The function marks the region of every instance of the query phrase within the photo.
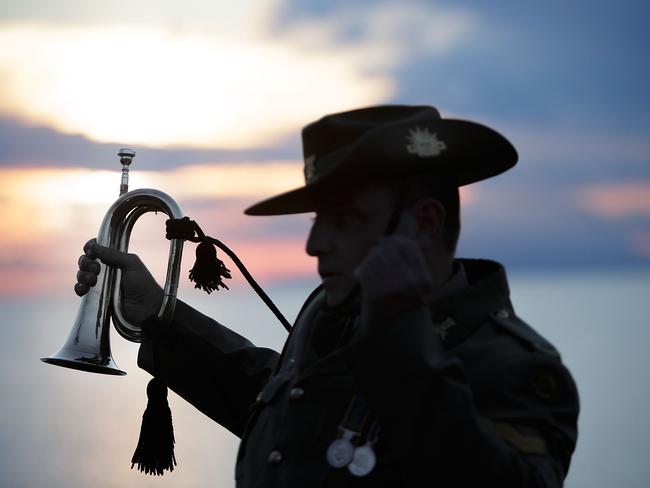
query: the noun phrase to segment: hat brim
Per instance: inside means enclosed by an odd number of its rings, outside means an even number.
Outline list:
[[[405,143],[401,135],[377,138],[372,145],[360,143],[350,151],[329,171],[307,185],[266,199],[246,209],[244,214],[257,216],[292,214],[311,212],[315,210],[316,196],[330,190],[335,191],[343,187],[383,178],[391,178],[422,173],[440,173],[452,178],[459,187],[495,176],[513,167],[517,161],[517,152],[511,143],[499,133],[481,124],[469,121],[450,119],[441,119],[435,129],[438,138],[446,143],[447,150],[433,158],[424,158],[407,154],[404,150]]]

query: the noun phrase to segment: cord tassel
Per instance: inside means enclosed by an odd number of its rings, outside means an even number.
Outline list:
[[[143,321],[142,328],[152,336],[154,361],[154,376],[147,385],[147,392],[148,402],[142,418],[139,440],[131,461],[132,463],[131,470],[137,464],[138,470],[147,474],[163,476],[165,470],[173,471],[176,461],[174,450],[175,439],[173,430],[172,417],[167,398],[168,394],[168,387],[160,375],[158,352],[158,336],[161,332],[158,318],[153,316]]]
[[[197,259],[189,274],[189,279],[195,283],[195,288],[202,288],[208,293],[221,287],[229,289],[223,282],[223,278],[231,278],[230,272],[225,266],[223,262],[217,258],[215,246],[222,250],[233,262],[253,289],[275,315],[289,333],[292,329],[291,325],[255,280],[235,253],[219,240],[205,235],[199,225],[187,217],[179,219],[167,219],[166,224],[166,239],[181,239],[199,243],[196,250]]]
[[[204,241],[199,243],[196,249],[196,261],[189,273],[189,280],[195,283],[195,288],[201,288],[209,294],[213,291],[218,290],[220,286],[228,290],[228,286],[223,281],[224,278],[229,279],[231,278],[230,270],[228,270],[223,262],[217,256],[217,252],[215,246],[209,242]]]
[[[167,385],[158,378],[153,378],[147,386],[148,404],[142,418],[142,424],[138,444],[132,459],[132,469],[137,463],[137,467],[142,473],[154,475],[163,475],[165,470],[173,471],[176,461],[174,453],[174,443],[175,443],[171,413],[167,400]]]

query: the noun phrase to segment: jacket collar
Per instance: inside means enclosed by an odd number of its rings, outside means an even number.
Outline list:
[[[458,259],[466,274],[467,286],[463,289],[455,293],[447,295],[433,301],[430,306],[431,316],[446,349],[452,348],[464,341],[482,324],[487,316],[505,307],[511,309],[508,283],[504,267],[498,262],[480,259]]]
[[[463,290],[469,286],[464,264],[459,260],[454,260],[452,264],[452,272],[450,278],[433,292],[431,299],[432,302],[436,301],[459,292]]]
[[[508,284],[505,271],[502,265],[496,261],[477,259],[458,259],[454,274],[439,290],[430,306],[433,326],[437,328],[445,349],[448,350],[460,344],[476,331],[490,314],[505,307],[511,309]],[[316,353],[313,342],[319,340],[319,335],[331,332],[325,328],[332,327],[331,333],[337,334],[357,318],[358,312],[358,303],[348,309],[348,314],[342,313],[342,309],[334,309],[327,307],[322,294],[315,298],[323,305],[315,308],[313,314],[305,314],[303,323],[296,325],[301,329],[295,349],[300,357],[296,357],[302,379],[318,375],[342,372],[346,367],[341,354],[347,346],[338,347],[329,353],[323,355]]]

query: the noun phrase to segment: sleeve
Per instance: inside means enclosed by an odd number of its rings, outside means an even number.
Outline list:
[[[279,354],[272,350],[254,346],[250,341],[190,307],[179,300],[171,326],[156,340],[159,370],[157,374],[161,375],[171,389],[206,415],[240,438],[250,412],[250,407],[259,391],[268,380],[277,362]],[[138,357],[138,366],[154,375],[154,342],[148,341],[141,344]]]
[[[460,360],[444,354],[427,309],[422,307],[382,324],[358,339],[346,353],[346,360],[359,390],[382,425],[386,426],[385,433],[396,445],[402,446],[401,463],[403,476],[410,486],[421,486],[424,479],[445,481],[451,486],[561,487],[567,473],[577,434],[578,399],[575,385],[568,372],[556,357],[523,352],[505,359],[495,356],[499,373],[490,376],[490,387],[498,400],[489,406],[477,404]]]

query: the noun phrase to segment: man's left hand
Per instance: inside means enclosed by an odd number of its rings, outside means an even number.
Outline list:
[[[398,234],[380,238],[378,243],[370,250],[355,272],[361,288],[361,315],[362,327],[366,327],[377,320],[383,320],[392,318],[409,309],[428,303],[433,292],[433,280],[428,268],[423,252],[415,241]]]

